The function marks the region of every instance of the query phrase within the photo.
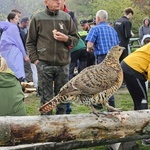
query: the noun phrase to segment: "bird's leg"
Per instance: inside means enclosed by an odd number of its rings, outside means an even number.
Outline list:
[[[98,117],[99,117],[98,113],[94,107],[92,106],[94,105],[91,105],[89,106],[92,112],[90,112],[94,114]]]
[[[88,106],[91,108],[93,114],[95,114],[98,118],[100,113],[101,114],[105,115],[108,114],[104,112],[100,112],[96,111],[96,110],[93,106],[93,105]]]
[[[113,111],[111,112],[115,111],[119,111],[119,112],[123,110],[120,108],[114,108],[114,107],[109,105],[108,102],[105,102],[104,105],[108,110],[109,111]]]

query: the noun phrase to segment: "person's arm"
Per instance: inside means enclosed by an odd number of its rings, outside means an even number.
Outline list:
[[[144,35],[143,31],[143,27],[142,25],[139,29],[139,37],[141,41]]]
[[[94,46],[93,48],[94,44],[93,43],[89,41],[88,43],[87,41],[87,52],[93,52],[94,50]]]
[[[53,35],[56,40],[65,42],[68,46],[75,47],[77,44],[79,39],[78,35],[77,30],[73,21],[70,16],[69,31],[68,35],[65,34],[56,30],[54,32],[53,30]]]
[[[124,29],[125,37],[128,39],[132,37],[131,32],[132,25],[131,22],[126,22],[124,25]]]
[[[10,34],[9,35],[10,40],[11,38],[12,44],[15,44],[17,48],[21,51],[22,54],[24,59],[27,61],[28,61],[28,59],[24,46],[20,36],[19,30],[17,26],[15,25],[10,26],[7,30],[9,31],[6,31]]]
[[[37,51],[37,41],[38,35],[36,27],[36,21],[34,17],[31,19],[31,20],[28,32],[26,43],[26,48],[29,54],[30,59],[33,64],[36,60],[37,60],[39,59]]]
[[[96,40],[96,34],[97,36],[95,28],[91,28],[89,31],[89,32],[85,40],[86,40],[87,44],[87,51],[89,52],[93,52],[94,50],[94,44]]]
[[[69,25],[69,32],[67,36],[68,36],[68,40],[65,42],[68,46],[75,47],[77,44],[79,39],[77,31],[77,29],[74,22],[73,21],[71,17],[70,16]]]

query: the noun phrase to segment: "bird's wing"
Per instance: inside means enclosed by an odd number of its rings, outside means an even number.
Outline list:
[[[114,82],[116,82],[117,79],[116,78],[118,74],[116,70],[114,68],[110,67],[102,66],[103,65],[99,66],[94,66],[90,68],[84,69],[85,70],[81,72],[71,80],[60,90],[60,94],[65,95],[73,95],[84,94],[86,95],[98,93],[111,87]]]

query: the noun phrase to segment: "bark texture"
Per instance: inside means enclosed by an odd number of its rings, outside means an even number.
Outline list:
[[[134,111],[114,112],[108,112],[99,114],[99,117],[93,114],[66,115],[41,116],[36,116],[14,117],[0,117],[0,146],[11,146],[23,144],[29,144],[45,142],[50,142],[36,145],[37,149],[43,147],[42,150],[46,149],[47,145],[52,148],[59,150],[59,146],[61,150],[66,149],[70,149],[82,147],[87,147],[101,145],[105,145],[120,142],[132,141],[145,138],[150,138],[150,110],[142,110],[138,111]]]

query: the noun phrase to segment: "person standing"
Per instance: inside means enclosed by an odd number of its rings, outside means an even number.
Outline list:
[[[30,21],[28,17],[25,17],[21,18],[20,22],[18,28],[19,26],[20,34],[21,38],[25,49],[26,50],[26,54],[27,54],[26,45],[25,46],[27,35],[28,29],[26,28],[30,25],[29,24]],[[31,63],[29,62],[24,61],[24,66],[26,81],[28,82],[32,82],[33,80],[31,67]]]
[[[90,29],[90,26],[88,20],[81,20],[80,22],[81,28],[82,26],[83,31],[80,31],[78,32],[81,38],[85,43],[86,45],[86,41],[85,40],[88,33]],[[95,57],[93,52],[87,52],[87,67],[95,64]]]
[[[128,57],[128,46],[130,38],[133,36],[132,29],[132,22],[131,24],[130,20],[134,14],[134,13],[133,9],[129,7],[130,8],[126,8],[124,11],[124,16],[117,20],[114,25],[114,29],[117,31],[120,43],[119,41],[119,45],[125,47],[125,49],[122,54],[120,58],[120,63],[127,55]]]
[[[28,30],[27,32],[28,29],[26,28],[30,25],[29,24],[30,21],[28,17],[24,17],[22,18],[21,19],[19,25],[20,32],[23,42],[24,46],[25,46],[27,35]]]
[[[29,61],[29,59],[26,53],[22,42],[20,37],[20,33],[18,27],[17,28],[18,19],[18,15],[15,13],[9,13],[7,19],[9,20],[7,21],[1,21],[0,24],[0,28],[4,29],[3,30],[3,31],[0,42],[0,52],[1,54],[5,59],[7,63],[9,68],[14,72],[16,76],[19,80],[20,82],[25,80],[24,64],[23,59],[26,61]]]
[[[139,31],[139,36],[140,40],[142,40],[144,35],[150,34],[150,20],[148,17],[144,18],[143,23],[143,24],[144,25],[140,26]]]
[[[121,63],[122,71],[123,69],[124,78],[127,88],[132,98],[134,105],[134,110],[148,109],[148,98],[146,85],[146,81],[149,80],[150,80],[150,35],[145,35],[142,40],[144,46],[136,50],[125,58],[123,60]],[[143,145],[150,145],[150,139],[143,139],[142,142]],[[143,108],[142,101],[146,101],[144,102],[144,106]]]
[[[96,14],[96,25],[94,26],[90,29],[88,34],[86,38],[87,44],[87,51],[89,52],[93,52],[94,50],[94,56],[95,54],[97,64],[101,63],[103,61],[107,54],[110,49],[114,46],[118,45],[119,43],[119,41],[117,33],[113,28],[108,25],[107,21],[108,17],[108,13],[104,10],[99,10]],[[114,95],[109,100],[109,104],[114,107],[115,107]]]
[[[145,82],[148,80],[150,80],[150,34],[149,36],[145,36],[143,40],[144,46],[143,46],[135,51],[125,58],[123,60],[121,63],[122,68],[123,70],[125,82],[132,98],[134,103],[134,110],[140,110],[142,109],[142,105],[141,103],[142,99],[148,100],[147,92]],[[148,109],[148,104],[147,107]]]
[[[32,64],[33,63],[37,66],[38,74],[38,83],[39,93],[41,101],[41,105],[45,104],[47,102],[51,99],[52,99],[53,95],[57,95],[60,89],[68,80],[69,67],[70,59],[70,51],[69,46],[72,47],[76,46],[78,39],[77,31],[74,23],[70,15],[60,10],[61,4],[61,0],[43,0],[46,7],[46,9],[45,10],[34,15],[32,17],[29,28],[26,45]],[[66,114],[66,104],[61,104],[57,106],[56,114]],[[45,114],[41,114],[41,115],[45,115],[52,114],[52,112],[49,112]]]

